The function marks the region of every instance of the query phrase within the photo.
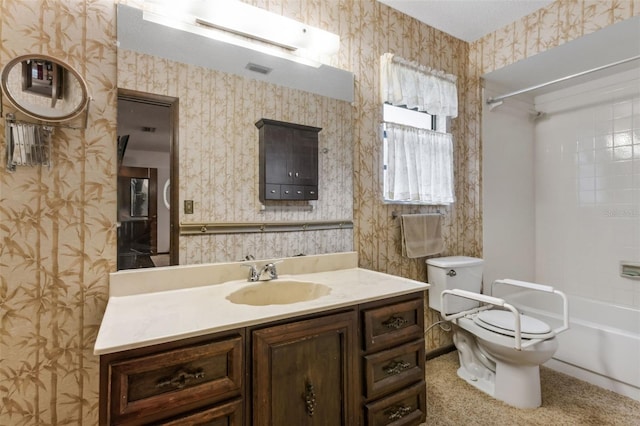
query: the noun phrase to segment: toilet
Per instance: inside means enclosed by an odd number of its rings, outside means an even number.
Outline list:
[[[542,291],[555,294],[563,298],[564,314],[563,325],[554,330],[544,322],[519,312],[517,308],[503,299],[482,294],[483,259],[461,256],[427,259],[428,280],[431,286],[429,290],[429,307],[439,312],[445,321],[450,321],[453,329],[453,340],[459,355],[460,366],[457,372],[458,376],[482,391],[516,408],[535,408],[541,405],[539,366],[551,358],[558,348],[556,334],[569,328],[567,299],[563,293],[549,286],[510,279],[498,280],[491,284],[502,284],[526,290]]]

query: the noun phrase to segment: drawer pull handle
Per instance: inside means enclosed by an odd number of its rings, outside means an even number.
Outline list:
[[[387,320],[382,323],[384,326],[388,328],[399,329],[406,325],[409,321],[401,317],[393,316]]]
[[[395,406],[384,412],[384,413],[390,421],[395,421],[401,419],[413,411],[411,407],[403,406]]]
[[[383,367],[383,371],[388,375],[396,375],[410,368],[411,364],[405,361],[401,360],[399,361],[394,361],[387,365]]]
[[[201,369],[200,369],[193,372],[189,372],[185,370],[181,370],[171,378],[164,378],[157,382],[156,387],[158,389],[169,387],[179,389],[181,389],[185,387],[193,380],[201,379],[205,377],[205,372]]]
[[[304,397],[307,415],[313,417],[316,405],[316,398],[313,384],[309,381],[307,381],[305,386],[305,390]]]

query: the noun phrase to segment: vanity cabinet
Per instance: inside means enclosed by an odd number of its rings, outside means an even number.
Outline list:
[[[361,363],[363,382],[363,424],[368,426],[393,425],[416,425],[423,421],[426,415],[425,352],[424,331],[424,310],[423,299],[414,297],[406,300],[398,300],[393,303],[379,302],[362,307],[361,312],[362,345],[361,349],[362,359]]]
[[[388,425],[418,426],[425,418],[426,404],[423,291],[407,295],[238,329],[159,345],[102,355],[100,359],[100,425],[152,425],[301,426],[375,426]]]
[[[256,124],[259,130],[259,195],[260,201],[273,200],[318,200],[318,134],[321,130],[320,128],[266,119],[261,119]]]

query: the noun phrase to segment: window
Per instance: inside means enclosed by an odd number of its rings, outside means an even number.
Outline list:
[[[383,142],[383,200],[388,203],[433,204],[439,205],[453,203],[453,161],[452,138],[450,134],[435,131],[440,126],[445,127],[446,120],[436,116],[389,105],[384,105]]]
[[[394,57],[390,54],[384,54],[381,60],[381,96],[383,104],[383,198],[385,202],[394,203],[440,205],[454,203],[453,172],[453,142],[452,135],[446,132],[449,118],[457,116],[457,93],[455,85],[455,76],[444,74]]]

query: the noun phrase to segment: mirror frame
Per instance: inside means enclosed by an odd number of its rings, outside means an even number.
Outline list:
[[[60,60],[47,55],[35,54],[27,54],[15,58],[5,65],[2,72],[0,83],[2,91],[12,105],[25,115],[35,119],[47,122],[60,122],[70,120],[76,117],[86,110],[90,99],[86,82],[82,76],[72,67],[66,63]],[[80,86],[82,93],[82,98],[78,105],[74,106],[73,110],[68,114],[57,116],[44,115],[32,112],[29,108],[29,104],[21,103],[16,99],[7,86],[8,77],[10,72],[16,67],[20,67],[20,72],[22,75],[22,63],[28,60],[42,60],[51,62],[59,66],[75,78]]]

